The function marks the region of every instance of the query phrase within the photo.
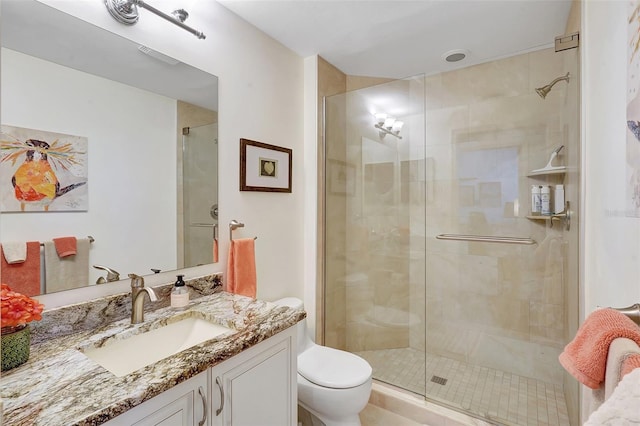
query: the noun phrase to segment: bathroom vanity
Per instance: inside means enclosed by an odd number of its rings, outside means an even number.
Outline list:
[[[249,425],[295,425],[297,421],[295,413],[292,409],[296,402],[295,383],[292,387],[291,378],[296,376],[290,370],[292,363],[291,341],[293,328],[280,333],[253,347],[197,375],[175,387],[168,390],[146,402],[107,422],[108,426],[151,425],[192,425],[196,426]]]
[[[169,425],[293,425],[297,424],[296,365],[296,324],[306,316],[303,312],[223,292],[192,300],[187,310],[181,312],[166,306],[146,313],[144,323],[132,325],[129,318],[102,324],[97,327],[47,339],[39,335],[32,346],[30,359],[26,364],[3,374],[0,383],[5,425]],[[173,348],[171,336],[181,336],[188,340],[199,336],[205,324],[213,324],[219,334],[199,343],[195,340]],[[170,355],[156,361],[146,356],[164,350],[174,351]],[[148,350],[134,349],[133,353],[126,352],[137,345],[141,337],[149,340],[142,342]],[[107,355],[103,361],[92,353],[105,350]],[[154,339],[166,342],[156,348]],[[134,362],[146,364],[138,369]]]

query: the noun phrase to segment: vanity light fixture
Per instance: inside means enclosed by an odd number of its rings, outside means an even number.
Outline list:
[[[172,16],[165,13],[148,4],[142,0],[104,0],[106,7],[113,18],[119,22],[126,25],[132,25],[138,22],[139,16],[138,7],[143,8],[168,21],[182,28],[198,37],[200,39],[205,39],[206,37],[203,33],[183,23],[189,16],[188,12],[183,9],[178,9],[173,12]]]
[[[392,117],[384,113],[378,113],[374,114],[376,122],[375,121],[374,127],[379,130],[379,134],[381,138],[382,138],[388,134],[402,140],[402,138],[399,134],[404,124],[403,122]]]

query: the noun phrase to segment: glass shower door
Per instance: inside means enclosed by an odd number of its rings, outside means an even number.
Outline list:
[[[218,193],[217,170],[218,166],[217,133],[218,124],[214,123],[197,127],[190,127],[183,135],[183,168],[184,266],[188,267],[211,263],[217,261],[217,234],[218,220],[217,213]]]
[[[372,365],[374,378],[424,395],[425,282],[424,203],[425,183],[424,138],[424,86],[422,76],[396,81],[325,98],[326,191],[325,196],[325,344],[358,354]],[[394,134],[392,124],[379,124],[375,114],[385,113],[404,124],[398,134]],[[381,127],[392,129],[386,133]]]

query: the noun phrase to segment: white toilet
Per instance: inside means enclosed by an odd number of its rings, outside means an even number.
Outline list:
[[[315,344],[307,335],[306,320],[297,323],[298,331],[298,373],[297,377],[298,389],[298,404],[315,416],[327,426],[360,426],[359,414],[364,408],[368,402],[372,385],[372,368],[365,360],[351,353]],[[290,297],[277,300],[274,304],[300,310],[304,308],[302,301],[296,298]]]

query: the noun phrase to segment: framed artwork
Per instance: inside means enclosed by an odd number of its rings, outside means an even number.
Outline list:
[[[0,143],[0,211],[7,212],[88,211],[87,149],[88,141],[86,137],[51,132],[5,125],[1,125]]]
[[[627,67],[627,113],[626,122],[627,126],[626,133],[626,216],[633,217],[640,217],[640,0],[629,1],[628,37],[627,54],[628,58]]]
[[[327,183],[329,192],[333,194],[354,196],[356,187],[356,167],[343,161],[329,159],[327,162]]]
[[[240,139],[240,191],[281,192],[288,193],[292,193],[292,150],[287,148],[280,147],[246,139]]]

